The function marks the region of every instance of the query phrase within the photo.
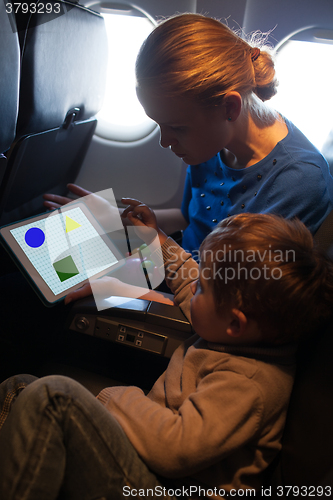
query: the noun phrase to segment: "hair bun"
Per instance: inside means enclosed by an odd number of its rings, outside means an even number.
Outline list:
[[[277,92],[278,83],[273,56],[272,55],[267,47],[262,47],[262,49],[252,49],[251,54],[252,63],[256,62],[253,66],[255,82],[254,89],[253,89],[256,94],[262,101],[266,101],[272,98]],[[262,57],[258,60],[259,55]]]
[[[256,47],[251,50],[251,59],[253,63],[260,55],[260,49],[257,47]]]

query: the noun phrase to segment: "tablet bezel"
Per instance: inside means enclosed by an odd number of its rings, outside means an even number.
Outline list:
[[[58,209],[16,222],[7,225],[0,228],[0,241],[8,253],[44,304],[49,307],[54,305],[65,298],[69,293],[80,288],[91,280],[101,277],[117,269],[124,264],[125,258],[105,232],[102,227],[87,206],[82,201],[74,203],[71,203]],[[90,277],[85,279],[62,292],[56,295],[54,294],[49,286],[39,273],[11,233],[11,230],[69,211],[79,207],[107,246],[115,256],[118,262],[113,264],[108,268]]]

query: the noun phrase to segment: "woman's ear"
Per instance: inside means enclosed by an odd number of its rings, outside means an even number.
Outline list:
[[[247,319],[243,312],[237,309],[232,309],[231,314],[231,322],[230,320],[229,326],[226,331],[227,334],[232,337],[241,337],[245,333],[247,326]]]
[[[242,105],[242,100],[241,96],[238,92],[232,91],[225,94],[223,102],[225,107],[227,120],[231,122],[236,121],[241,111]]]

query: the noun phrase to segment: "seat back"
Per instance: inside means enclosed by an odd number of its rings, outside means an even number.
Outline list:
[[[14,139],[15,135],[18,108],[19,84],[19,71],[20,65],[19,46],[14,14],[11,12],[6,12],[6,6],[4,2],[0,2],[0,7],[0,117],[1,121],[0,128],[0,153],[6,152],[10,147]],[[2,173],[0,170],[0,179]]]
[[[273,483],[276,490],[276,485],[300,487],[308,487],[333,486],[333,434],[332,430],[333,412],[333,324],[324,332],[318,332],[318,337],[302,345],[299,354],[299,362],[294,386],[291,398],[278,466],[274,474]],[[287,498],[287,489],[283,489],[281,498]],[[313,490],[312,496],[317,496],[317,490]],[[323,494],[322,496],[331,496]]]
[[[319,228],[314,237],[315,242],[320,249],[330,258],[333,259],[333,211],[329,213],[329,214]]]
[[[23,36],[21,30],[21,71],[19,109],[15,140],[9,152],[7,169],[0,189],[0,223],[4,224],[44,211],[42,194],[51,191],[57,194],[65,194],[67,183],[75,180],[90,142],[96,126],[95,115],[102,106],[106,79],[107,57],[107,41],[104,20],[99,14],[79,5],[65,1],[47,0],[38,3],[38,12],[29,14]],[[19,26],[22,30],[22,18]]]
[[[333,434],[332,430],[333,418],[333,322],[324,332],[319,329],[314,337],[301,344],[298,354],[298,363],[295,381],[291,397],[283,439],[281,452],[271,469],[273,473],[268,483],[272,490],[279,493],[279,498],[287,500],[291,495],[298,496],[297,491],[304,496],[330,496],[329,487],[333,488]],[[320,227],[314,238],[318,247],[330,257],[333,257],[333,212],[331,212]],[[284,487],[276,490],[279,485]],[[293,491],[288,486],[294,486]]]

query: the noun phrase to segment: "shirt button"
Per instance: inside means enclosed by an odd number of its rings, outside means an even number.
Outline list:
[[[273,165],[276,165],[277,161],[275,158],[273,161]]]
[[[241,207],[243,210],[245,208],[245,204],[242,204]]]
[[[217,219],[213,219],[212,221],[213,223],[217,223]]]
[[[262,179],[262,175],[260,174],[258,174],[257,177],[258,180],[261,180]]]
[[[202,193],[200,196],[203,198],[204,196],[205,198],[205,193]]]
[[[210,210],[211,208],[211,206],[207,206],[206,209],[206,210]]]
[[[222,207],[224,205],[224,201],[222,201],[220,203]]]
[[[220,185],[223,186],[224,184],[224,182],[221,182]]]

